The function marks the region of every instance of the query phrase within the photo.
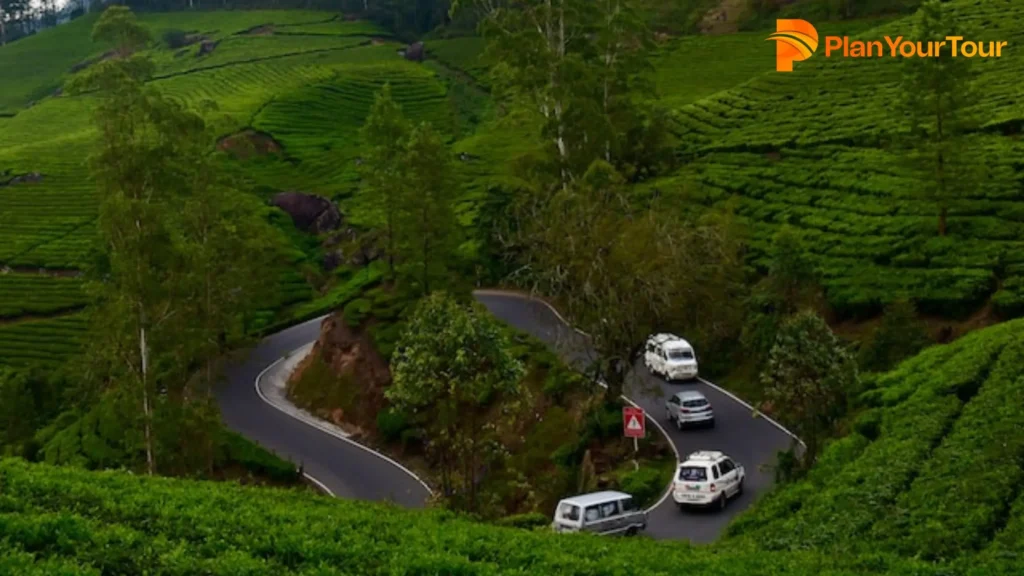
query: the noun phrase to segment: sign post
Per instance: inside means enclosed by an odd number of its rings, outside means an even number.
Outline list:
[[[633,439],[634,449],[634,466],[638,471],[639,467],[636,457],[638,450],[638,438],[645,438],[645,416],[642,408],[630,406],[625,406],[623,409],[623,416],[624,436]]]

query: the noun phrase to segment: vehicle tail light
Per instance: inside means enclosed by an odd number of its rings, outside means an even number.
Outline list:
[[[715,492],[716,490],[716,486],[713,482],[711,485],[710,483],[710,490],[711,492]]]

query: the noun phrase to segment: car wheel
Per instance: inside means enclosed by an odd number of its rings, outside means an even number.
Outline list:
[[[724,511],[727,505],[727,495],[723,492],[721,496],[718,500],[718,508],[720,511]]]
[[[684,426],[682,421],[680,417],[675,420],[678,431],[682,431],[684,428]]]
[[[715,428],[715,420],[713,419],[711,419],[708,424],[708,427],[711,428]]]
[[[677,507],[680,512],[685,512],[686,509],[684,504],[682,503],[678,503],[677,501]]]
[[[671,410],[667,409],[666,410],[666,419],[671,423],[673,420],[672,414]]]
[[[736,496],[739,496],[743,494],[745,477],[744,477],[740,479],[736,493]]]
[[[637,528],[635,527],[631,527],[626,531],[625,535],[628,536],[636,536],[638,532]]]

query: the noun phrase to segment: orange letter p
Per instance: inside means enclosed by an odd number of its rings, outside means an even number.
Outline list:
[[[818,45],[818,34],[815,28],[809,22],[799,19],[779,19],[777,23],[777,31],[766,39],[776,41],[777,51],[777,71],[788,72],[793,71],[793,62],[806,60],[814,53]]]

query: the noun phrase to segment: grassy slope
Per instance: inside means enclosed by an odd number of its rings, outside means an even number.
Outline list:
[[[91,473],[69,468],[54,468],[8,459],[0,463],[0,529],[6,536],[0,543],[0,567],[17,574],[93,574],[102,573],[291,575],[461,574],[466,575],[531,574],[583,575],[614,574],[648,575],[688,573],[746,576],[777,574],[819,574],[823,576],[886,574],[936,575],[941,572],[920,562],[879,555],[865,561],[806,552],[783,553],[692,547],[682,543],[655,542],[647,539],[610,539],[587,535],[563,536],[474,524],[439,511],[407,511],[380,504],[332,499],[287,491],[134,476],[121,473]]]
[[[450,105],[448,95],[455,79],[437,70],[403,61],[383,30],[364,22],[342,22],[333,13],[302,11],[241,11],[227,12],[144,14],[139,17],[159,41],[151,52],[158,69],[153,85],[173,98],[203,109],[218,131],[226,135],[250,126],[272,133],[284,147],[283,154],[245,161],[225,160],[225,169],[236,171],[256,192],[265,195],[281,190],[304,190],[340,199],[351,223],[367,221],[356,195],[355,172],[360,127],[376,90],[390,80],[396,98],[414,120],[431,120],[444,131],[468,134],[482,103],[479,98],[457,97]],[[88,97],[64,97],[45,99],[11,117],[0,117],[0,183],[16,175],[41,172],[42,181],[0,186],[0,271],[9,266],[13,273],[0,273],[0,364],[58,362],[72,351],[83,324],[77,316],[45,317],[72,311],[84,302],[76,280],[36,274],[38,268],[75,271],[87,263],[97,203],[85,163],[95,137],[90,121],[91,102]],[[0,62],[17,47],[17,58],[46,62],[30,80],[51,89],[62,82],[70,65],[102,52],[88,41],[90,23],[83,19],[0,49]],[[270,322],[292,315],[307,315],[330,305],[332,294],[319,294],[310,283],[319,265],[298,237],[290,258],[278,273],[279,296],[256,321]],[[198,43],[171,51],[161,41],[164,30],[180,29],[219,43],[210,55],[198,56]],[[0,82],[21,86],[17,69],[0,67]],[[65,43],[69,52],[61,61],[50,54]],[[272,35],[245,33],[271,23]],[[473,221],[471,204],[462,210],[464,223]],[[33,352],[39,340],[45,341],[48,353]],[[25,104],[14,91],[9,105]],[[317,279],[317,286],[335,282],[329,277]],[[292,227],[287,218],[277,218],[285,229]]]
[[[973,333],[949,345],[932,347],[875,380],[874,385],[860,399],[865,409],[852,433],[829,446],[820,463],[806,480],[778,489],[737,520],[730,529],[729,543],[756,549],[789,550],[813,548],[843,554],[885,551],[928,559],[952,560],[992,547],[1019,554],[1024,520],[1024,473],[1019,463],[1024,460],[1024,409],[1016,400],[1024,391],[1024,320],[1017,320]],[[995,551],[985,551],[986,557],[996,557]]]

